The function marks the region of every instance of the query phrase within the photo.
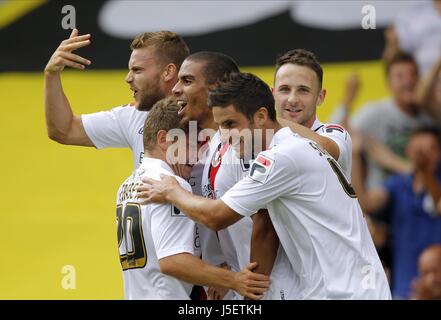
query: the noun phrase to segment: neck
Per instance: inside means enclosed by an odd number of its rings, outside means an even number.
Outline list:
[[[316,116],[315,115],[308,120],[308,121],[303,124],[303,126],[307,127],[307,128],[311,129],[316,119]]]
[[[144,152],[144,156],[147,157],[161,160],[165,162],[171,166],[168,162],[166,158],[166,154],[161,150],[157,147],[153,148],[155,149],[149,151],[145,149]]]

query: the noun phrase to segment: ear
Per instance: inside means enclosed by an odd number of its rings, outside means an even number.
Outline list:
[[[156,137],[156,141],[157,145],[161,150],[166,151],[168,147],[168,143],[166,139],[167,133],[167,131],[165,130],[159,130],[157,133]]]
[[[253,120],[254,124],[258,127],[264,127],[268,119],[268,111],[266,107],[261,107],[255,112],[253,116]]]
[[[319,106],[323,104],[321,103],[323,103],[326,96],[326,89],[321,89],[317,100],[317,104],[315,105]]]
[[[274,96],[274,87],[271,87],[271,91]]]
[[[177,68],[175,64],[171,63],[168,63],[164,68],[163,73],[162,75],[165,82],[168,82],[176,78],[177,72]]]

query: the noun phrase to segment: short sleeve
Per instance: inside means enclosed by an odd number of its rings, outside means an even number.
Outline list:
[[[195,223],[184,215],[178,208],[168,204],[152,204],[151,229],[152,237],[158,259],[181,253],[187,253],[194,254]]]
[[[349,134],[342,126],[334,124],[327,124],[322,127],[318,133],[321,135],[331,139],[336,143],[339,148],[339,157],[340,158],[336,159],[340,166],[343,170],[347,178],[349,179],[351,178],[352,156],[352,142],[351,138]]]
[[[261,152],[252,163],[247,176],[236,184],[221,197],[221,200],[229,207],[239,214],[246,216],[250,216],[255,213],[261,208],[267,207],[266,204],[288,193],[295,192],[298,188],[299,183],[295,161],[290,160],[288,157],[276,151],[278,146],[268,151]]]
[[[89,114],[82,115],[82,121],[86,133],[93,143],[96,148],[100,149],[110,147],[116,147],[120,148],[125,147],[131,147],[129,139],[129,126],[130,118],[134,108],[127,106],[128,107],[120,106],[107,111],[105,111]]]

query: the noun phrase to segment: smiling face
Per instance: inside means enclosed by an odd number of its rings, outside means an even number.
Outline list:
[[[390,89],[393,96],[398,105],[405,106],[411,106],[415,104],[415,96],[416,88],[418,81],[418,71],[415,63],[405,61],[401,62],[398,62],[392,65],[389,70],[388,79]]]
[[[209,85],[206,82],[204,71],[205,62],[197,62],[189,60],[185,60],[178,74],[179,79],[172,91],[176,98],[180,107],[179,114],[182,118],[182,122],[197,121],[198,126],[203,129],[207,127],[206,123],[211,123],[213,118],[212,113],[208,107],[207,102]]]
[[[311,128],[316,118],[316,108],[323,102],[326,92],[320,88],[318,77],[314,71],[306,66],[297,65],[288,63],[281,66],[278,70],[275,76],[275,85],[273,91],[275,102],[278,109],[279,115],[283,118],[305,126]]]
[[[166,94],[162,88],[161,83],[161,67],[162,65],[155,56],[155,49],[152,47],[144,47],[146,48],[134,49],[132,52],[129,62],[129,71],[125,79],[129,85],[136,103],[136,107],[140,110],[150,110],[155,103],[166,96]]]

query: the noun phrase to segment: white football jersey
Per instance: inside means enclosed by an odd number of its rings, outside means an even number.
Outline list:
[[[172,169],[162,160],[145,157],[140,167],[128,178],[124,182],[118,190],[117,199],[117,227],[119,254],[123,271],[125,299],[188,299],[193,285],[186,283],[175,278],[161,273],[158,260],[169,256],[181,253],[194,254],[195,236],[195,223],[175,207],[168,204],[157,204],[141,205],[137,202],[136,193],[136,188],[140,183],[141,177],[147,177],[160,180],[160,174],[174,175]],[[191,191],[189,184],[180,177],[174,176],[185,190]]]
[[[250,261],[251,238],[253,226],[253,221],[249,216],[244,218],[222,230],[218,231],[219,240],[222,251],[233,271],[237,271],[243,269]],[[218,147],[218,151],[214,154],[211,165],[214,172],[210,175],[211,184],[214,185],[216,198],[221,198],[223,194],[227,191],[248,174],[250,162],[239,159],[238,155],[230,145],[225,144]],[[271,281],[270,287],[263,299],[268,300],[282,300],[299,299],[298,278],[295,274],[283,248],[279,246],[277,254],[270,277]],[[235,299],[244,299],[237,293]]]
[[[252,229],[253,226],[251,217],[245,217],[234,224],[218,232],[221,248],[228,262],[232,267],[234,271],[240,270],[248,264],[250,260],[250,249]],[[214,193],[218,199],[239,181],[247,175],[250,164],[239,158],[233,149],[227,145],[220,145],[213,157],[211,166],[215,169],[215,174],[212,175],[211,182],[214,186]],[[272,281],[270,289],[265,296],[265,299],[295,299],[299,297],[296,286],[297,279],[283,249],[279,248],[277,260],[272,271],[272,277],[276,281]],[[316,119],[311,129],[319,134],[330,138],[336,142],[340,149],[340,153],[338,161],[346,176],[350,178],[352,158],[352,145],[350,137],[346,130],[342,127],[338,125],[324,124]]]
[[[133,151],[133,158],[135,170],[140,166],[144,154],[143,139],[143,127],[149,111],[140,111],[134,107],[128,105],[126,106],[120,106],[107,111],[103,111],[95,113],[82,115],[82,121],[86,133],[97,149],[112,147],[120,148],[127,147]]]
[[[270,149],[260,153],[252,164],[248,175],[222,196],[221,200],[227,205],[241,215],[250,216],[263,207],[267,208],[280,241],[295,272],[299,277],[299,288],[301,297],[305,299],[390,299],[391,295],[386,277],[356,197],[351,187],[337,162],[312,141],[295,136],[288,127],[278,130],[273,138],[274,146]]]
[[[337,124],[325,124],[316,119],[311,129],[313,131],[321,135],[331,139],[338,145],[339,149],[339,157],[340,158],[336,159],[346,177],[349,182],[351,181],[352,157],[352,141],[350,136],[348,132],[341,126]]]
[[[190,180],[189,181],[194,194],[203,196],[204,197],[213,198],[208,178],[209,166],[210,162],[206,159],[211,159],[217,147],[221,140],[219,131],[218,130],[208,143],[208,147],[196,164],[193,167]],[[218,266],[226,262],[226,260],[222,252],[216,232],[202,225],[198,224],[197,229],[200,241],[200,248],[202,259],[213,265]]]

